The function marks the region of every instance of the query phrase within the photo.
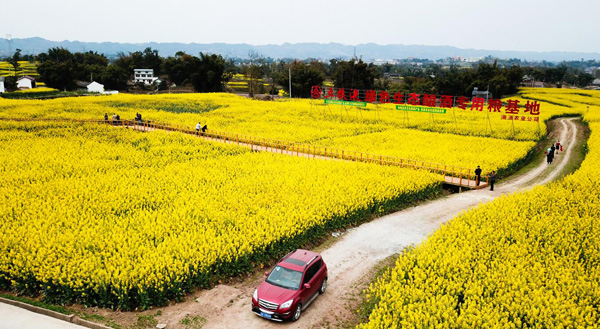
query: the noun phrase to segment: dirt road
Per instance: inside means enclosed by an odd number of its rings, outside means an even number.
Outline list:
[[[321,254],[329,267],[329,287],[325,294],[317,298],[303,314],[299,322],[279,324],[267,321],[253,314],[250,309],[250,299],[257,280],[251,280],[236,287],[220,285],[211,290],[201,292],[198,296],[196,304],[200,314],[209,321],[203,328],[285,328],[316,328],[335,323],[353,311],[344,308],[345,301],[356,298],[361,292],[356,290],[356,283],[368,274],[377,263],[390,256],[399,253],[406,247],[420,242],[444,223],[466,210],[505,194],[532,188],[536,184],[544,184],[554,179],[565,165],[571,153],[570,145],[574,145],[577,129],[572,119],[558,119],[560,140],[567,146],[566,151],[557,155],[553,164],[549,165],[544,160],[532,170],[523,175],[497,185],[494,191],[484,190],[477,190],[455,194],[376,219],[348,232]]]

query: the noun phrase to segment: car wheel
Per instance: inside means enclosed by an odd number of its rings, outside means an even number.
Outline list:
[[[325,278],[322,283],[319,291],[320,294],[324,294],[326,290],[327,286],[327,278]]]
[[[292,321],[296,321],[300,318],[302,310],[302,307],[300,303],[298,303],[297,307],[295,309],[292,319]]]

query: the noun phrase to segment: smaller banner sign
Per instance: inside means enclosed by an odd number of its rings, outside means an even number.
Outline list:
[[[396,108],[398,110],[408,111],[421,112],[444,114],[446,113],[446,109],[444,108],[425,107],[417,106],[397,105]]]
[[[325,99],[325,104],[330,104],[345,105],[349,106],[366,107],[367,103],[365,102],[347,101],[341,100]]]

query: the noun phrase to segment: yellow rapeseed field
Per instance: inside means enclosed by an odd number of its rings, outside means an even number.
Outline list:
[[[0,121],[0,263],[0,287],[34,294],[40,290],[46,300],[58,303],[77,300],[81,303],[126,309],[162,304],[168,299],[180,297],[195,286],[207,286],[213,277],[232,276],[249,270],[264,261],[321,236],[328,230],[354,224],[368,217],[441,192],[440,176],[421,171],[342,161],[325,161],[252,151],[246,148],[209,142],[179,133],[156,132],[148,133],[94,124],[80,124]]]
[[[541,108],[540,126],[534,123],[518,121],[514,123],[514,134],[512,121],[502,120],[499,113],[490,113],[489,120],[485,112],[456,109],[449,109],[446,114],[408,113],[396,110],[393,104],[375,106],[370,104],[364,109],[334,105],[325,105],[322,100],[292,99],[282,99],[271,101],[253,100],[231,94],[217,93],[213,94],[181,94],[137,95],[123,94],[90,98],[72,98],[51,100],[42,102],[32,101],[13,104],[8,100],[0,100],[0,107],[20,108],[12,111],[25,116],[100,118],[104,113],[117,112],[124,118],[134,119],[136,113],[141,111],[146,119],[191,125],[200,120],[221,130],[300,142],[314,142],[325,136],[331,136],[331,132],[345,136],[359,134],[365,131],[370,132],[401,128],[416,128],[421,130],[472,136],[486,136],[503,139],[536,141],[545,130],[544,120],[557,113],[562,113],[564,108],[557,109],[551,104],[544,103]],[[306,133],[298,133],[296,129],[309,129],[314,131]],[[319,129],[325,129],[327,134],[319,133]],[[1,116],[6,116],[6,111],[0,111]],[[61,108],[60,112],[47,110]],[[526,103],[522,100],[520,106]]]
[[[396,266],[366,292],[373,309],[367,322],[359,328],[421,328],[425,327],[446,328],[596,328],[600,322],[600,220],[600,100],[600,92],[552,89],[527,89],[522,91],[522,97],[552,102],[566,113],[582,113],[592,132],[588,145],[588,153],[580,169],[563,180],[522,193],[506,196],[459,216],[436,232],[422,244],[404,253],[396,262]]]
[[[70,98],[40,101],[32,100],[0,100],[0,117],[31,117],[85,119],[101,119],[106,112],[110,117],[115,112],[125,119],[133,119],[139,111],[145,120],[164,121],[193,127],[198,122],[208,125],[209,129],[256,136],[299,143],[392,156],[467,168],[475,168],[478,164],[486,171],[506,169],[529,152],[538,138],[538,129],[545,130],[545,123],[515,122],[516,133],[512,136],[512,124],[495,114],[488,123],[486,114],[456,109],[435,118],[423,113],[410,113],[407,120],[404,113],[396,110],[390,105],[376,107],[370,104],[368,110],[344,109],[309,100],[277,101],[259,101],[229,94],[207,94],[145,96],[135,95],[122,95]],[[542,118],[549,118],[552,112],[547,103],[542,106],[548,109]]]
[[[37,66],[35,63],[31,63],[27,61],[18,61],[19,67],[17,72],[14,71],[14,67],[8,62],[4,61],[0,61],[0,76],[18,76],[27,75],[35,77],[39,76],[38,75],[37,70]]]
[[[177,133],[154,132],[143,133],[115,127],[81,124],[0,121],[0,232],[11,232],[0,240],[0,287],[33,294],[41,290],[45,299],[59,303],[76,300],[86,304],[123,308],[146,307],[179,297],[194,286],[206,286],[214,278],[242,273],[283,252],[323,235],[325,231],[358,222],[368,217],[438,193],[441,185],[440,177],[426,172],[339,161],[322,161],[256,152],[237,147],[210,143]],[[264,102],[227,94],[191,94],[187,95],[120,95],[39,100],[13,100],[0,98],[0,118],[44,118],[99,119],[117,112],[123,119],[133,119],[138,112],[147,120],[194,126],[199,121],[216,130],[409,158],[471,168],[481,164],[485,170],[506,168],[529,152],[545,127],[543,120],[565,111],[563,106],[545,104],[540,126],[530,122],[515,122],[514,133],[512,122],[465,110],[452,110],[444,117],[411,113],[407,117],[390,106],[369,106],[367,110],[328,107],[315,101],[303,100]]]
[[[58,91],[57,89],[45,87],[35,87],[37,88],[27,89],[15,91],[15,93],[39,93],[54,92]]]

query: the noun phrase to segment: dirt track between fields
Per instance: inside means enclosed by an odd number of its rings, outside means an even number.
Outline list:
[[[376,265],[389,256],[400,253],[405,247],[419,243],[443,224],[464,211],[505,194],[526,190],[538,184],[544,184],[556,178],[567,163],[577,136],[577,127],[571,119],[557,119],[557,130],[548,141],[560,140],[566,147],[565,151],[557,154],[553,164],[547,165],[545,158],[534,168],[526,173],[496,185],[494,192],[487,189],[470,191],[451,195],[373,220],[347,232],[338,237],[335,242],[321,253],[328,266],[329,272],[329,285],[326,293],[320,296],[304,311],[300,320],[294,323],[277,323],[262,319],[251,312],[250,303],[251,296],[255,288],[264,277],[260,274],[236,284],[221,284],[210,290],[200,291],[186,302],[162,309],[162,318],[169,323],[169,328],[177,327],[178,320],[188,314],[207,318],[207,324],[202,328],[317,328],[330,326],[335,327],[343,323],[344,319],[353,316],[354,309],[348,309],[348,305],[356,305],[361,293],[361,287]]]

